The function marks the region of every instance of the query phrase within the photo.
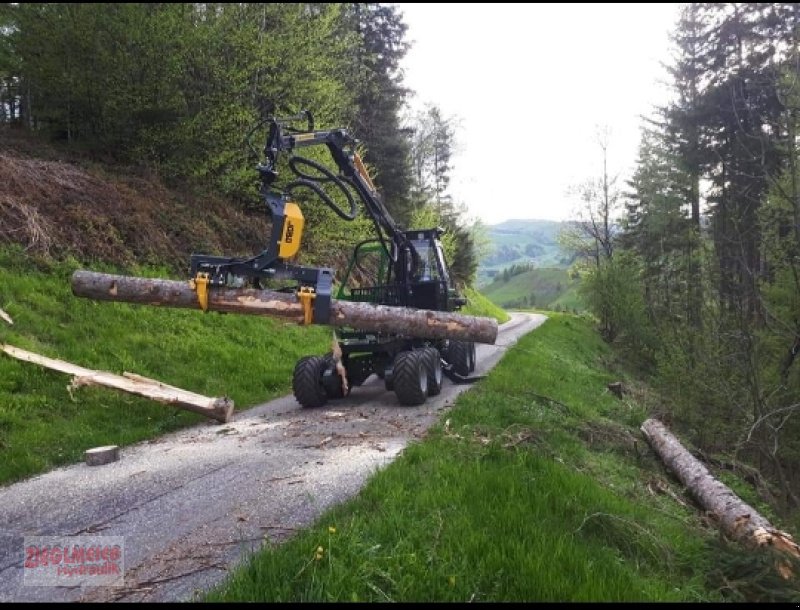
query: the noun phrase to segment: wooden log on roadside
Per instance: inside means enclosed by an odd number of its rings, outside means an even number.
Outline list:
[[[740,542],[749,547],[757,547],[770,546],[796,557],[800,557],[800,548],[789,533],[775,529],[770,523],[753,508],[740,499],[731,489],[713,477],[705,466],[691,454],[661,422],[655,419],[648,419],[642,424],[641,429],[649,443],[668,468],[683,483],[704,509],[717,519],[722,530],[731,538]]]
[[[208,397],[162,383],[156,380],[126,372],[121,376],[112,373],[84,368],[64,361],[45,357],[10,345],[0,345],[0,350],[14,358],[74,376],[70,387],[78,387],[86,385],[93,385],[113,388],[155,400],[182,409],[191,411],[217,420],[224,423],[232,418],[234,407],[233,401],[225,397]]]
[[[456,313],[414,309],[332,299],[329,320],[315,321],[337,327],[348,327],[363,331],[399,334],[412,337],[434,339],[455,339],[493,344],[497,338],[498,326],[495,319],[471,316]],[[196,309],[200,308],[197,294],[187,281],[181,281],[123,276],[80,270],[73,274],[71,282],[73,294],[94,300],[113,301],[159,306]],[[212,311],[267,316],[301,324],[304,319],[302,303],[292,294],[248,288],[213,288],[208,291],[208,310]]]

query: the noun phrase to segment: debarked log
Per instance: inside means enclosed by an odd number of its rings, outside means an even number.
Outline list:
[[[122,376],[108,372],[89,369],[61,360],[50,358],[9,345],[0,344],[0,350],[17,359],[74,376],[69,389],[84,386],[102,386],[116,389],[148,398],[179,408],[197,413],[224,423],[231,420],[234,410],[234,402],[226,397],[208,397],[166,384],[159,381],[124,371]]]
[[[715,478],[701,462],[695,458],[661,422],[655,419],[648,419],[642,424],[641,429],[650,445],[659,456],[667,467],[686,487],[704,509],[710,513],[718,522],[721,529],[731,538],[740,542],[749,547],[757,547],[770,546],[796,557],[800,557],[800,548],[789,533],[775,529],[766,518],[761,515],[752,507],[743,501],[727,486]]]
[[[498,330],[497,321],[491,318],[472,316],[451,312],[425,310],[332,299],[329,319],[314,322],[338,327],[346,327],[369,332],[397,334],[416,338],[439,339],[453,339],[491,344],[495,342]],[[132,277],[80,270],[73,273],[71,283],[73,295],[91,299],[180,308],[201,309],[198,294],[187,281]],[[303,305],[294,294],[248,288],[225,288],[215,287],[208,290],[207,310],[211,311],[266,316],[302,324],[304,320]]]

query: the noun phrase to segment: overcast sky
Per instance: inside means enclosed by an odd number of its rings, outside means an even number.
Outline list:
[[[669,93],[665,86],[667,75],[660,63],[669,61],[669,36],[677,20],[679,4],[398,4],[408,28],[407,39],[413,43],[404,61],[405,84],[415,91],[414,104],[434,103],[459,122],[457,137],[459,152],[455,158],[450,191],[456,200],[467,204],[472,215],[492,224],[515,218],[567,220],[578,204],[567,192],[570,186],[602,173],[601,153],[595,138],[596,126],[610,126],[609,170],[624,176],[635,162],[642,114],[649,114],[654,104],[665,102]]]

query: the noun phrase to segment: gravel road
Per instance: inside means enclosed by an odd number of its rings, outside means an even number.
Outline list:
[[[259,546],[267,535],[271,541],[282,541],[299,528],[310,525],[325,509],[354,495],[374,471],[392,461],[412,439],[420,438],[468,385],[455,385],[445,378],[441,394],[418,407],[402,407],[375,376],[345,399],[329,402],[321,409],[303,410],[290,395],[238,413],[230,424],[206,423],[152,440],[120,449],[120,461],[96,468],[77,463],[0,489],[0,602],[41,601],[187,601],[224,579],[229,569]],[[86,588],[25,585],[23,577],[23,541],[26,536],[85,536],[90,534],[123,538],[124,586]],[[486,373],[500,360],[507,346],[546,321],[543,315],[514,313],[511,320],[501,326],[496,345],[478,345],[476,374]]]

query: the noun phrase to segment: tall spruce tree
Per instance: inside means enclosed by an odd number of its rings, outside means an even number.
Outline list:
[[[354,134],[366,144],[364,160],[369,165],[376,183],[390,212],[400,222],[408,222],[411,213],[410,198],[411,179],[408,136],[401,126],[401,115],[408,91],[404,84],[400,63],[410,46],[405,37],[407,28],[397,7],[375,3],[354,3],[344,5],[343,22],[345,31],[355,36],[355,46],[348,60],[347,85],[355,94],[355,105],[352,117]]]
[[[642,285],[651,320],[658,325],[662,320],[691,319],[691,296],[685,292],[693,278],[687,276],[687,254],[691,255],[693,219],[687,219],[684,209],[686,192],[692,189],[686,185],[692,180],[691,176],[681,171],[677,156],[666,134],[666,125],[662,122],[654,121],[643,129],[636,169],[628,185],[630,190],[626,195],[627,215],[624,232],[619,241],[622,247],[637,254],[642,264]]]

